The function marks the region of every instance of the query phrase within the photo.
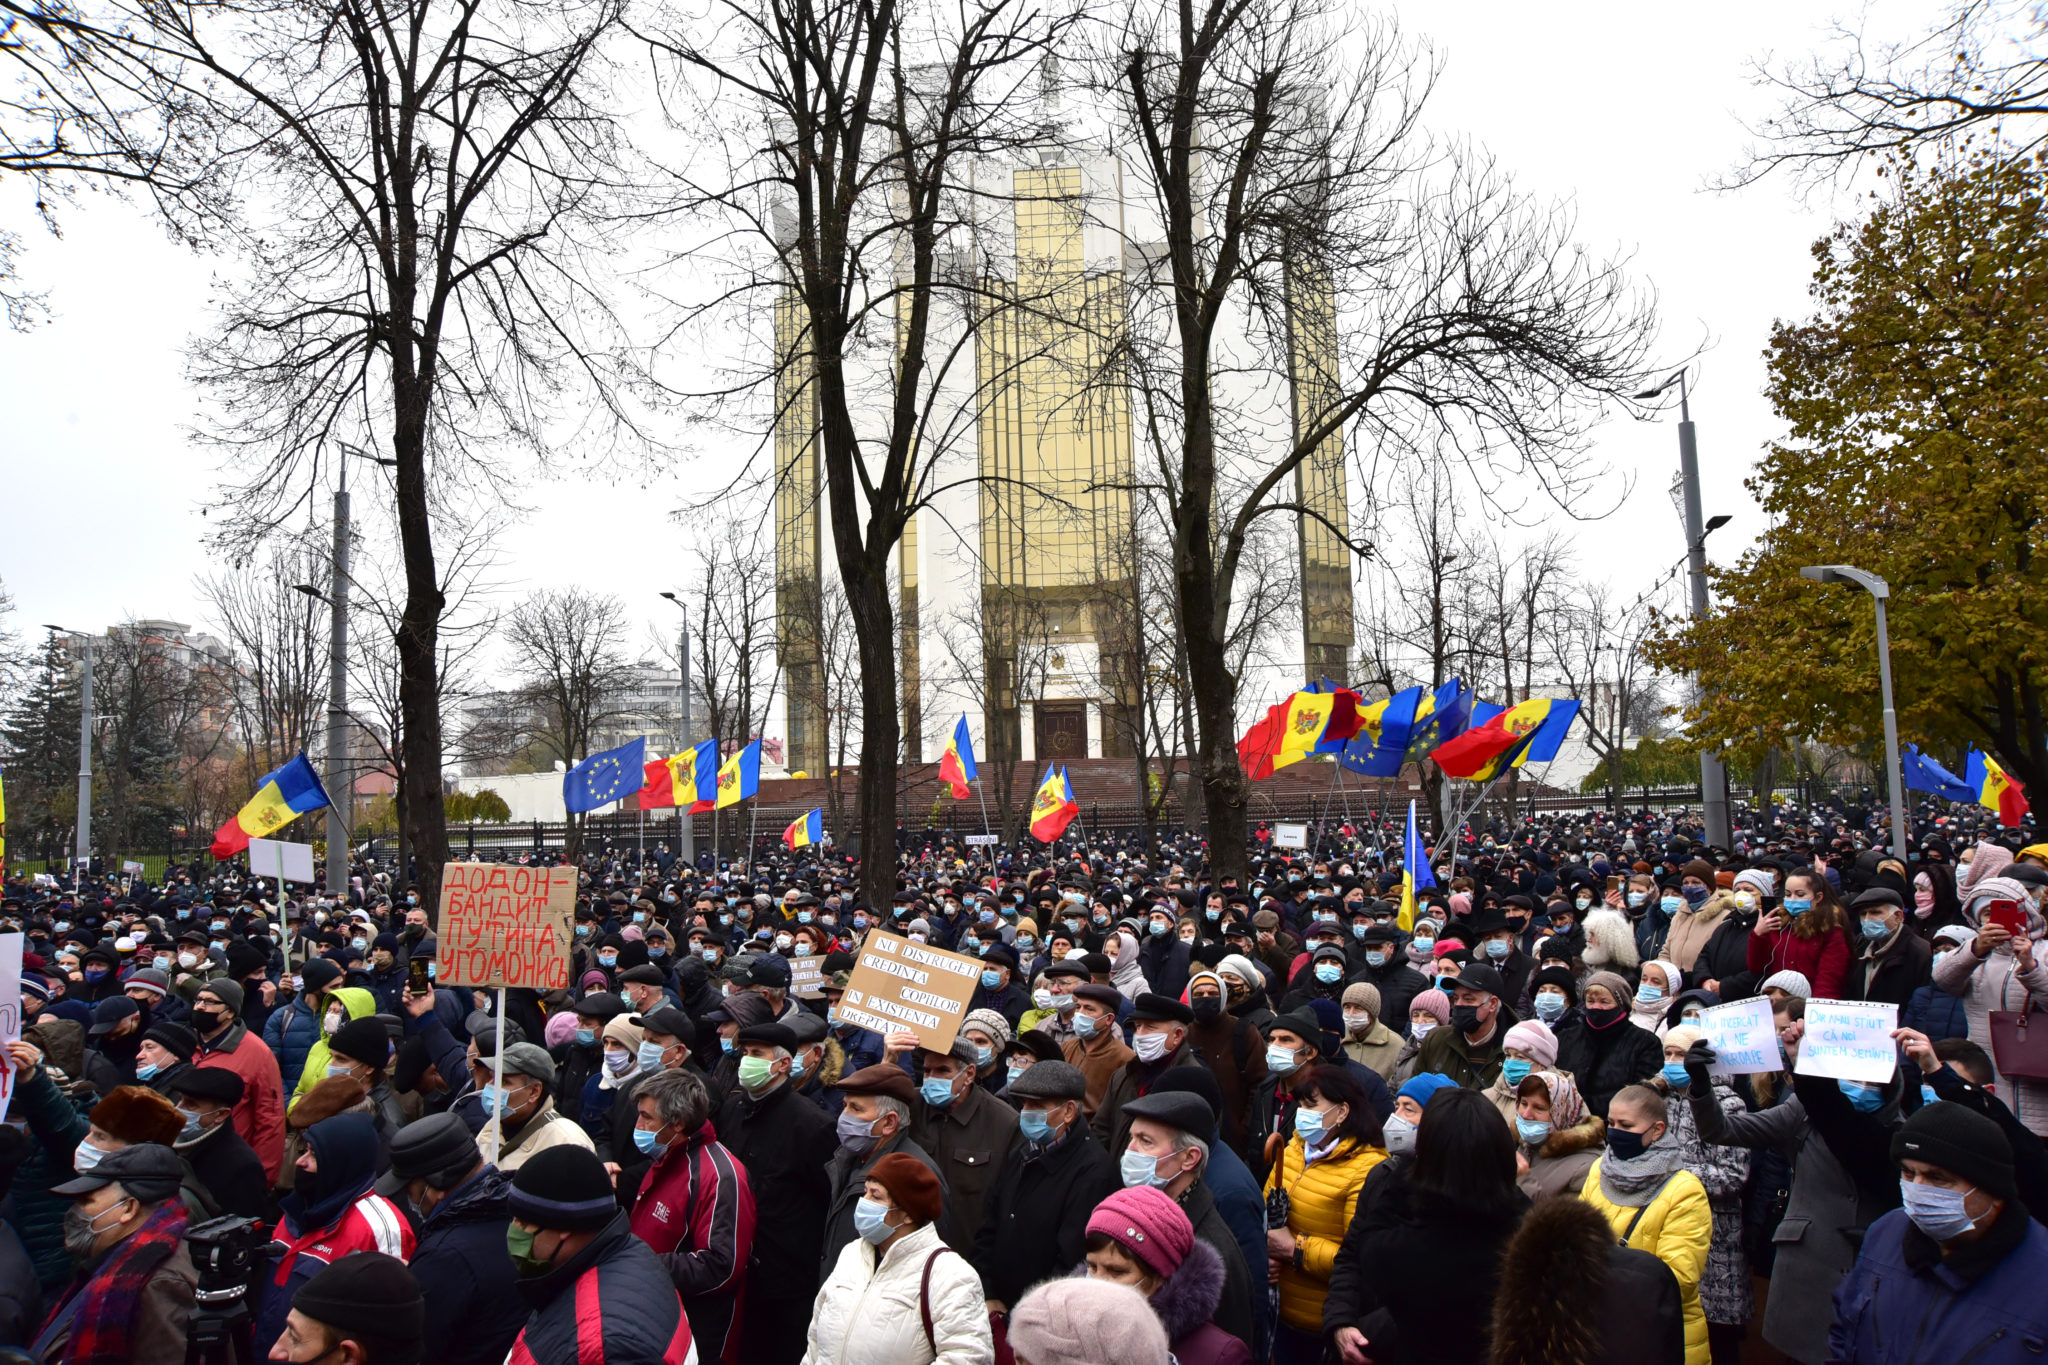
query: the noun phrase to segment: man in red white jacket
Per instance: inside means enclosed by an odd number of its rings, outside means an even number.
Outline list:
[[[744,1166],[716,1139],[708,1090],[695,1074],[681,1070],[663,1070],[641,1080],[633,1096],[638,1113],[633,1141],[655,1160],[642,1179],[630,1216],[631,1230],[660,1257],[682,1301],[701,1362],[738,1365],[740,1358],[738,1320],[756,1221],[755,1203]]]

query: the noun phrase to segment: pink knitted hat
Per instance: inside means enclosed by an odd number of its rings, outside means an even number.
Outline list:
[[[1194,1235],[1190,1220],[1175,1200],[1156,1188],[1142,1186],[1118,1190],[1098,1204],[1086,1224],[1086,1234],[1103,1233],[1119,1243],[1130,1254],[1163,1278],[1174,1274],[1191,1249]]]
[[[1558,1054],[1559,1042],[1552,1030],[1540,1020],[1528,1020],[1517,1024],[1509,1029],[1503,1041],[1504,1048],[1519,1049],[1528,1052],[1538,1067],[1549,1068],[1555,1065]]]
[[[1104,1280],[1083,1277],[1052,1279],[1029,1291],[1012,1311],[1008,1338],[1017,1356],[1033,1365],[1170,1365],[1169,1343],[1164,1329],[1148,1301],[1134,1288]]]
[[[1423,1010],[1433,1015],[1440,1024],[1448,1023],[1450,1015],[1450,1006],[1448,997],[1442,990],[1430,989],[1418,993],[1411,1002],[1410,1011]]]

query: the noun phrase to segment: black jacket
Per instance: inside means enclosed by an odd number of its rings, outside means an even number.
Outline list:
[[[1225,1287],[1212,1319],[1216,1325],[1244,1342],[1249,1349],[1254,1342],[1253,1281],[1235,1236],[1217,1208],[1213,1195],[1206,1183],[1198,1177],[1178,1200],[1192,1225],[1195,1237],[1209,1244],[1222,1259],[1225,1269]],[[1262,1297],[1265,1284],[1258,1286]]]
[[[1097,1204],[1123,1187],[1116,1163],[1093,1137],[1085,1120],[1077,1119],[1061,1141],[1039,1154],[1028,1141],[1010,1150],[985,1201],[983,1221],[975,1240],[971,1260],[983,1282],[985,1296],[1013,1306],[1028,1287],[1065,1273],[1085,1259],[1086,1222]]]
[[[1589,1109],[1605,1120],[1610,1100],[1619,1089],[1654,1076],[1663,1066],[1663,1052],[1657,1036],[1624,1018],[1605,1029],[1593,1029],[1582,1016],[1556,1031],[1559,1041],[1557,1066],[1572,1075]]]
[[[1856,953],[1849,968],[1847,992],[1852,999],[1907,1005],[1917,989],[1931,981],[1932,947],[1908,928],[1901,928],[1872,971],[1861,951],[1862,942],[1852,940]]]
[[[230,1215],[268,1221],[273,1216],[269,1208],[269,1185],[260,1158],[226,1120],[192,1145],[178,1145],[177,1154],[184,1159],[214,1205],[214,1216]]]
[[[805,1306],[796,1331],[800,1342],[819,1283],[819,1261],[830,1189],[826,1168],[838,1145],[833,1123],[785,1082],[757,1100],[738,1089],[720,1107],[715,1122],[720,1141],[738,1158],[747,1171],[756,1202],[757,1228],[747,1298],[751,1310],[753,1304],[800,1301]]]
[[[1382,997],[1379,1018],[1405,1038],[1409,1033],[1409,1014],[1414,997],[1430,987],[1429,980],[1406,961],[1404,952],[1397,948],[1390,953],[1388,961],[1379,968],[1366,967],[1361,978],[1377,987]]]
[[[511,1178],[489,1165],[447,1195],[417,1227],[418,1243],[409,1266],[435,1309],[428,1314],[421,1359],[434,1365],[500,1365],[524,1322],[526,1303],[519,1293],[517,1273],[505,1252]]]
[[[1757,994],[1760,976],[1747,968],[1748,940],[1759,917],[1759,911],[1728,910],[1685,975],[1688,983],[1699,986],[1710,980],[1717,983],[1716,992],[1723,1001],[1733,1001]]]
[[[1139,951],[1139,965],[1152,991],[1157,994],[1177,999],[1185,992],[1190,974],[1192,948],[1170,932],[1163,935],[1143,935]]]

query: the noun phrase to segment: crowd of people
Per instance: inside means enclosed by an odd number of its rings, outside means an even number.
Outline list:
[[[1248,876],[1220,875],[1197,837],[987,849],[939,839],[903,853],[888,904],[864,901],[851,862],[811,848],[763,862],[583,859],[567,989],[478,991],[439,980],[434,916],[391,870],[359,864],[344,896],[284,888],[218,866],[171,867],[161,882],[8,878],[0,928],[27,936],[0,1145],[0,1350],[51,1365],[178,1365],[223,1320],[248,1358],[340,1365],[741,1365],[1402,1365],[1731,1365],[1758,1341],[1799,1363],[2030,1360],[2048,1349],[2048,1306],[2025,1290],[2048,1270],[2048,1049],[2027,1046],[2027,1013],[2048,1005],[2048,843],[1923,807],[1903,860],[1880,825],[1854,811],[1744,812],[1731,849],[1709,847],[1683,813],[1569,813],[1498,824],[1431,852],[1430,885],[1404,914],[1399,840],[1354,829],[1336,852],[1252,848]],[[861,1028],[839,1010],[860,943],[878,928],[976,959],[980,981],[950,1047]],[[1836,1081],[1796,1070],[1809,999],[1896,1005],[1897,1067],[1883,1083]],[[1783,1069],[1723,1075],[1700,1015],[1755,996],[1771,1001]],[[232,1219],[260,1229],[232,1293],[197,1292]]]

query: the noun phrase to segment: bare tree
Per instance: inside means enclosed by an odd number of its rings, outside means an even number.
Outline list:
[[[598,732],[621,715],[620,675],[628,663],[624,651],[629,631],[623,601],[572,587],[540,590],[521,601],[506,615],[503,634],[519,687],[529,744],[544,758],[570,766],[586,757]],[[566,856],[574,862],[580,848],[581,820],[572,812],[567,819]]]
[[[777,389],[775,422],[791,417],[813,431],[831,548],[859,647],[862,694],[859,815],[864,850],[893,849],[901,734],[891,570],[908,521],[936,490],[940,456],[972,427],[973,403],[947,393],[952,384],[973,389],[974,330],[988,314],[971,230],[976,162],[1037,135],[1039,62],[1065,22],[1020,0],[971,0],[958,7],[883,0],[715,0],[712,15],[667,19],[652,42],[675,64],[668,100],[692,129],[712,138],[707,171],[683,173],[683,203],[719,224],[717,247],[739,277],[697,316],[727,320],[734,312],[778,320],[771,362],[736,381],[733,392]],[[868,855],[860,869],[863,895],[884,904],[895,889],[893,861]]]
[[[221,747],[234,683],[225,661],[198,655],[137,622],[126,622],[95,642],[95,769],[105,776],[94,797],[105,805],[101,819],[107,857],[116,859],[136,848],[146,814],[159,826],[170,824],[184,771],[211,759]]]
[[[273,546],[260,562],[241,572],[213,574],[200,579],[199,591],[235,661],[235,684],[229,693],[244,767],[252,790],[255,778],[305,750],[324,721],[328,668],[328,619],[319,601],[294,591],[293,584],[326,582],[329,552],[306,544]]]
[[[1644,649],[1657,618],[1654,603],[1642,596],[1624,604],[1607,584],[1591,582],[1576,586],[1560,604],[1558,628],[1550,634],[1551,660],[1569,696],[1581,702],[1578,725],[1596,759],[1606,769],[1609,810],[1619,814],[1620,798],[1617,776],[1629,738],[1641,739],[1664,702],[1659,679]]]
[[[1035,773],[1022,766],[1022,731],[1027,699],[1043,696],[1056,646],[1047,604],[1035,593],[984,585],[977,601],[962,606],[937,621],[936,634],[945,659],[946,691],[958,690],[968,708],[979,711],[984,720],[984,751],[976,757],[1001,840],[1007,845],[1018,839],[1036,787]]]
[[[1651,314],[1629,291],[1619,267],[1578,249],[1567,213],[1528,201],[1481,155],[1423,140],[1417,119],[1434,74],[1426,59],[1385,24],[1341,32],[1334,0],[1209,0],[1175,6],[1129,0],[1111,21],[1094,72],[1115,109],[1114,144],[1131,147],[1160,241],[1133,244],[1157,265],[1156,318],[1133,329],[1133,377],[1173,436],[1154,443],[1168,507],[1198,721],[1198,766],[1218,874],[1245,874],[1247,782],[1235,756],[1238,682],[1225,659],[1240,563],[1256,522],[1274,514],[1315,519],[1356,551],[1352,533],[1293,496],[1295,474],[1337,432],[1368,448],[1410,452],[1442,439],[1491,495],[1512,475],[1528,476],[1561,505],[1575,504],[1593,472],[1581,454],[1589,413],[1641,374]],[[1254,445],[1218,385],[1230,365],[1283,375],[1297,330],[1288,310],[1325,317],[1336,354],[1321,354],[1287,439],[1270,440],[1243,492],[1225,496],[1233,448]]]
[[[1509,546],[1486,528],[1475,534],[1478,605],[1470,614],[1483,629],[1475,632],[1472,686],[1498,685],[1501,705],[1511,706],[1534,697],[1540,656],[1547,651],[1539,622],[1548,623],[1553,631],[1568,630],[1574,621],[1559,611],[1570,550],[1554,531],[1528,544]],[[1517,766],[1507,772],[1501,800],[1509,813],[1517,807],[1522,770]]]

